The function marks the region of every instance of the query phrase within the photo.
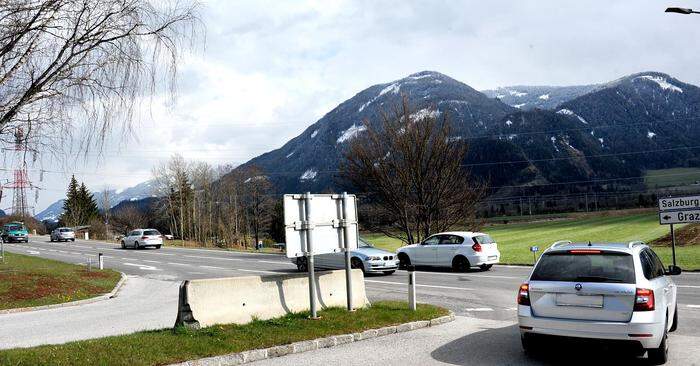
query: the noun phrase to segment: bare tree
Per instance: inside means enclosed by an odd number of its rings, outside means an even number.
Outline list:
[[[184,47],[190,47],[198,31],[197,0],[168,0],[155,3],[148,0],[4,0],[0,4],[0,138],[5,138],[18,127],[24,127],[27,136],[48,144],[56,143],[52,138],[67,136],[78,126],[84,127],[83,146],[86,150],[104,139],[109,131],[119,122],[128,128],[139,100],[164,86],[166,90],[174,91],[174,80],[177,62]]]
[[[256,245],[260,239],[261,232],[263,228],[267,227],[270,217],[270,210],[272,207],[272,202],[270,194],[272,189],[272,185],[261,169],[252,166],[245,168],[243,175],[247,178],[243,181],[244,203],[248,220]]]
[[[113,211],[111,225],[115,230],[124,234],[133,229],[144,227],[147,225],[148,221],[146,215],[139,210],[135,205],[127,205],[125,206]]]
[[[478,203],[484,192],[482,185],[474,181],[461,165],[467,150],[467,144],[453,135],[448,115],[441,115],[436,111],[412,114],[406,97],[404,96],[402,105],[394,108],[392,114],[382,113],[380,123],[373,125],[365,120],[366,131],[351,142],[344,161],[341,165],[341,176],[367,196],[371,215],[370,225],[388,235],[409,243],[420,242],[432,233],[446,230],[457,225],[473,225]]]

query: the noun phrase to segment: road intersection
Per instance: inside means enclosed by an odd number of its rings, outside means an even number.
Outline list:
[[[190,279],[289,273],[297,272],[295,266],[281,255],[214,250],[165,247],[161,249],[124,250],[111,243],[79,240],[65,243],[50,243],[47,237],[36,236],[27,244],[6,244],[7,251],[85,265],[89,258],[95,265],[98,253],[103,253],[105,266],[128,274],[127,287],[115,299],[82,307],[81,311],[62,309],[56,312],[14,314],[15,316],[0,315],[7,336],[0,337],[0,348],[62,342],[99,336],[120,334],[146,329],[156,329],[171,326],[174,322],[179,281]],[[418,295],[419,302],[437,304],[451,309],[458,317],[458,321],[445,327],[445,342],[453,342],[460,333],[479,332],[478,323],[490,327],[511,329],[517,337],[517,329],[512,328],[516,321],[515,293],[520,283],[526,279],[530,271],[530,267],[508,266],[495,266],[491,271],[459,273],[441,270],[421,270],[417,272]],[[681,319],[680,327],[673,337],[690,343],[686,336],[698,341],[700,325],[700,273],[685,273],[673,279],[679,287],[679,312]],[[406,300],[407,276],[405,272],[399,271],[392,276],[367,276],[365,283],[370,301],[389,299]],[[512,361],[523,357],[518,345],[504,345],[505,349],[513,349]],[[40,324],[51,324],[61,335],[50,335]],[[693,347],[673,350],[681,360]],[[462,330],[456,328],[470,319],[473,325]],[[80,330],[74,332],[59,329],[67,324]],[[430,344],[423,351],[430,355],[437,344]],[[85,313],[89,314],[82,322],[77,315]],[[63,312],[68,312],[66,316],[55,317]],[[415,337],[406,335],[412,342]]]

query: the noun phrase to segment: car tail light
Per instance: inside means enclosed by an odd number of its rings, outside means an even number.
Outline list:
[[[146,236],[142,236],[141,238],[142,240],[146,240],[149,238]]]
[[[529,284],[525,283],[520,286],[517,298],[517,303],[520,305],[530,306],[529,289]]]
[[[655,303],[654,294],[653,290],[647,289],[637,288],[636,291],[634,307],[634,311],[653,311],[655,308]]]
[[[472,249],[476,252],[481,252],[482,250],[482,248],[480,244],[478,243],[474,243],[476,244],[472,245]]]

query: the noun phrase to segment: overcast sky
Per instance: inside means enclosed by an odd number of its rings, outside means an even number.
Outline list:
[[[206,45],[190,55],[180,65],[179,93],[176,101],[155,96],[150,115],[137,123],[136,139],[108,141],[103,158],[91,157],[58,169],[46,158],[34,167],[69,172],[44,174],[43,182],[33,173],[34,183],[44,188],[36,205],[36,213],[63,196],[71,171],[95,191],[107,186],[120,189],[149,179],[151,167],[177,152],[189,159],[204,160],[213,164],[240,163],[284,144],[335,106],[371,85],[388,82],[422,70],[436,70],[479,89],[510,85],[567,85],[605,82],[630,73],[653,70],[665,72],[685,82],[700,85],[700,16],[664,14],[666,5],[700,8],[700,0],[637,1],[564,1],[522,0],[500,1],[268,1],[210,0],[203,5],[203,22],[206,27]],[[9,207],[12,199],[5,197],[1,207]]]

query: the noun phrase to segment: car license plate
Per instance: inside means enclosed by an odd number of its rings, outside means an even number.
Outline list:
[[[488,256],[488,260],[490,261],[492,260],[496,260],[497,258],[498,257],[494,255],[492,256]]]
[[[556,294],[556,305],[561,306],[573,306],[582,307],[603,308],[603,295],[588,295],[566,294],[560,294]]]

